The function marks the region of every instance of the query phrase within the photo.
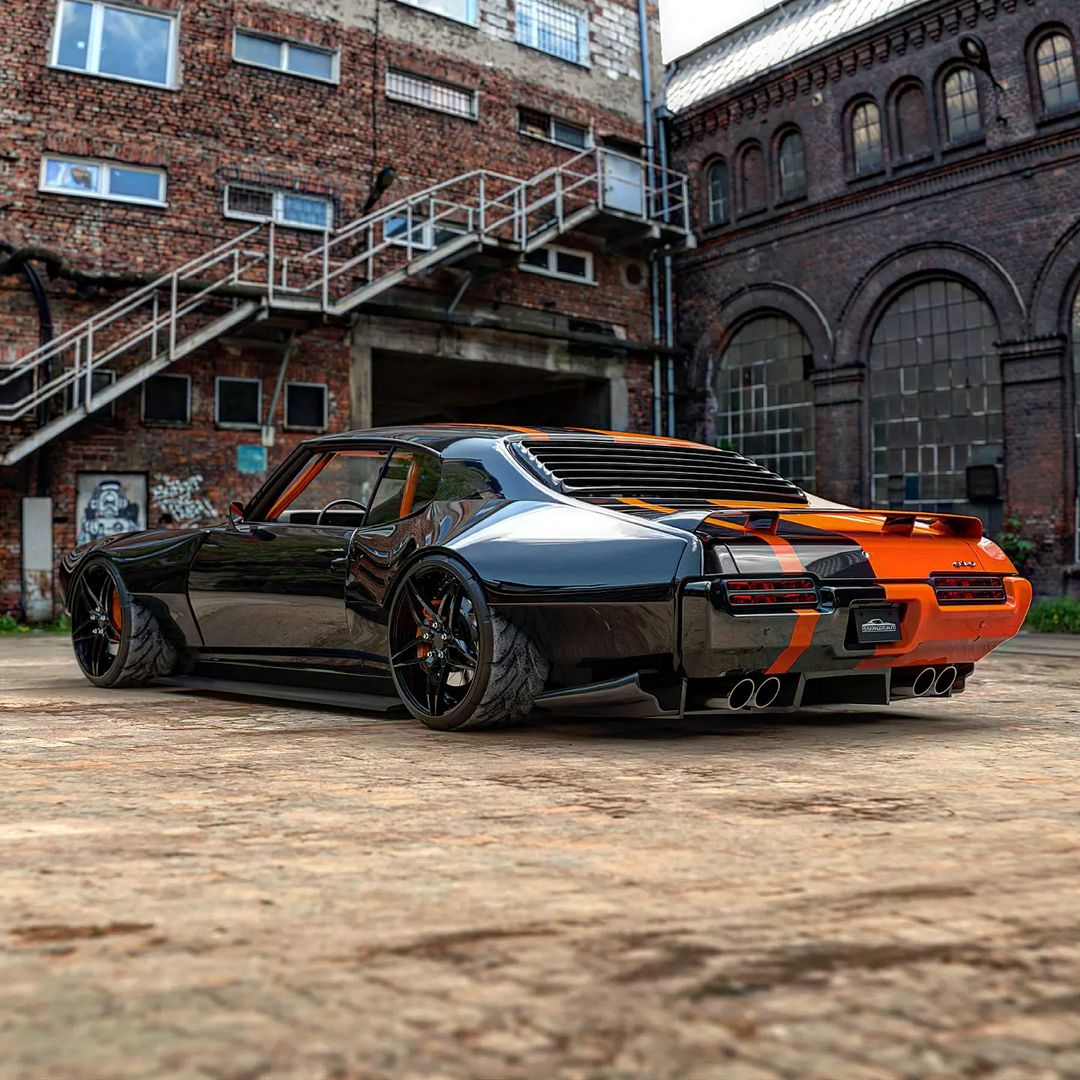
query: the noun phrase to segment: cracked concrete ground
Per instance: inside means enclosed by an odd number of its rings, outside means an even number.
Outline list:
[[[984,663],[967,694],[953,701],[675,725],[566,723],[488,734],[440,736],[414,724],[290,706],[153,691],[97,691],[81,681],[63,639],[0,640],[0,1077],[633,1077],[637,1078],[1080,1077],[1080,702],[1077,658],[1000,654]]]

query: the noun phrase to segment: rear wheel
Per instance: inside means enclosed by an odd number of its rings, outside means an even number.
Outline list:
[[[82,672],[91,683],[102,687],[139,685],[175,671],[178,660],[176,650],[165,638],[151,609],[142,602],[131,598],[114,567],[105,559],[96,559],[87,564],[75,580],[70,604],[73,650]]]
[[[431,555],[414,564],[399,583],[390,607],[389,638],[392,677],[399,695],[411,713],[429,727],[442,731],[510,725],[528,715],[547,678],[548,662],[528,634],[489,609],[480,586],[463,566],[447,556]]]

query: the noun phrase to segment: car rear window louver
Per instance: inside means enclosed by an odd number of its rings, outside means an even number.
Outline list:
[[[763,502],[806,506],[808,499],[796,485],[735,452],[691,445],[670,445],[659,442],[605,441],[569,438],[525,439],[515,445],[531,466],[552,488],[572,497],[630,512],[649,512],[649,508],[622,501],[631,500],[677,510],[707,508],[714,500],[733,504]]]

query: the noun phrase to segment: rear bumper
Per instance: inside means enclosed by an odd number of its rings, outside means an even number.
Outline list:
[[[900,605],[902,641],[865,648],[854,644],[850,631],[852,609],[863,603],[880,605],[881,601],[860,601],[826,610],[773,614],[731,614],[717,598],[713,579],[687,582],[681,595],[680,656],[682,674],[690,678],[716,678],[739,672],[794,673],[821,673],[944,664],[975,663],[1020,630],[1031,602],[1031,584],[1018,576],[1005,577],[1006,599],[1005,604],[941,607],[929,583],[879,581],[886,602]]]

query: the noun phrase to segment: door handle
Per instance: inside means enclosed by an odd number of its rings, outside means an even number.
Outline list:
[[[348,562],[347,557],[341,556],[330,561],[330,572],[335,573],[346,569]]]

